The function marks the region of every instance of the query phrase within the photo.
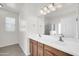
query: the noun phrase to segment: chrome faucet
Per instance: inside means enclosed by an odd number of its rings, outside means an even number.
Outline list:
[[[40,33],[39,36],[40,37],[41,37]]]
[[[62,39],[63,36],[64,38],[64,35],[62,34],[60,34],[59,41],[64,42]]]

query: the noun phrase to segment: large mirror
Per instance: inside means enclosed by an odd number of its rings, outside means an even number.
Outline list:
[[[53,11],[50,13],[46,15],[45,16],[45,34],[48,35],[53,35],[62,34],[66,37],[78,38],[79,29],[78,31],[79,20],[78,22],[79,16],[78,12],[79,8],[78,10],[78,4],[70,3],[72,4],[65,3],[61,5],[63,5],[63,7],[55,11]]]

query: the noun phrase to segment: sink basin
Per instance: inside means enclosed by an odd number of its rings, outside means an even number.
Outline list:
[[[46,35],[41,35],[40,39],[43,40],[54,41],[58,41],[59,39],[59,37]]]

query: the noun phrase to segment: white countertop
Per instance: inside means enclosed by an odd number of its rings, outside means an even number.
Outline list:
[[[29,39],[30,38],[39,42],[47,45],[55,48],[64,52],[68,53],[72,55],[79,56],[79,40],[78,39],[68,38],[63,38],[64,42],[59,41],[58,37],[51,36],[45,35],[41,35],[41,37],[38,36],[38,34],[31,34],[33,35],[29,35]]]

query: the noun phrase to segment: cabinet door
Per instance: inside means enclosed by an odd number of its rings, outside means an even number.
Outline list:
[[[55,54],[53,53],[50,52],[52,51],[44,50],[44,56],[55,56]]]
[[[44,56],[55,56],[55,53],[54,53],[52,48],[46,45],[44,45]]]
[[[42,43],[38,43],[38,56],[43,56],[44,52],[44,48],[43,50],[44,46]]]
[[[38,53],[38,42],[33,40],[32,41],[32,54],[33,56],[37,56],[38,55],[37,51]]]
[[[46,45],[44,45],[44,51],[45,49],[44,55],[48,55],[52,56],[50,55],[54,56],[52,55],[57,56],[72,56],[70,54],[63,52],[52,47],[50,47]]]

